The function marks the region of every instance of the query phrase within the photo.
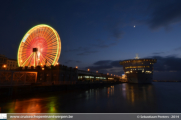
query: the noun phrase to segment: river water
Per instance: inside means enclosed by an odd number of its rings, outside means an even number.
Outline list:
[[[95,88],[96,89],[79,90],[65,91],[54,93],[50,93],[28,97],[24,98],[12,99],[6,101],[0,102],[0,112],[7,113],[181,113],[181,83],[175,82],[155,82],[151,84],[131,84],[125,83],[114,85],[109,87]]]

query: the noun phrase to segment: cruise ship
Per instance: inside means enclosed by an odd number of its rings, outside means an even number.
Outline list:
[[[138,55],[136,55],[135,59],[131,59],[122,61],[120,61],[120,65],[122,65],[125,73],[127,77],[128,82],[131,83],[151,83],[153,80],[153,64],[157,62],[157,60],[155,59],[148,59],[150,58],[146,59],[147,58],[143,59],[139,59]]]

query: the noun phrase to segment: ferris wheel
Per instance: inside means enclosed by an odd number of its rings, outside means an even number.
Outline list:
[[[18,66],[23,67],[28,66],[32,66],[45,65],[49,66],[52,65],[56,65],[58,61],[61,51],[61,41],[59,36],[56,30],[49,26],[44,24],[40,24],[40,25],[35,26],[32,28],[26,33],[21,41],[19,46],[17,58],[18,62]]]

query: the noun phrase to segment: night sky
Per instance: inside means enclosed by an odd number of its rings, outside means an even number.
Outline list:
[[[154,66],[154,79],[159,80],[181,80],[180,73],[181,75],[181,6],[181,0],[123,0],[125,1],[117,0],[39,0],[1,0],[0,3],[0,47],[1,53],[9,58],[17,59],[17,52],[21,40],[27,31],[34,26],[40,24],[46,24],[52,26],[59,34],[61,39],[62,47],[59,63],[71,67],[78,66],[80,70],[85,70],[88,68],[92,71],[99,71],[99,73],[108,73],[118,75],[123,75],[123,69],[121,65],[119,65],[119,61],[127,59],[133,59],[138,52],[140,58],[153,58],[157,59],[157,63]]]

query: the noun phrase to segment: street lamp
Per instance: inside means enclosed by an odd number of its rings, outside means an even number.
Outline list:
[[[6,69],[6,65],[3,65],[4,71]]]

